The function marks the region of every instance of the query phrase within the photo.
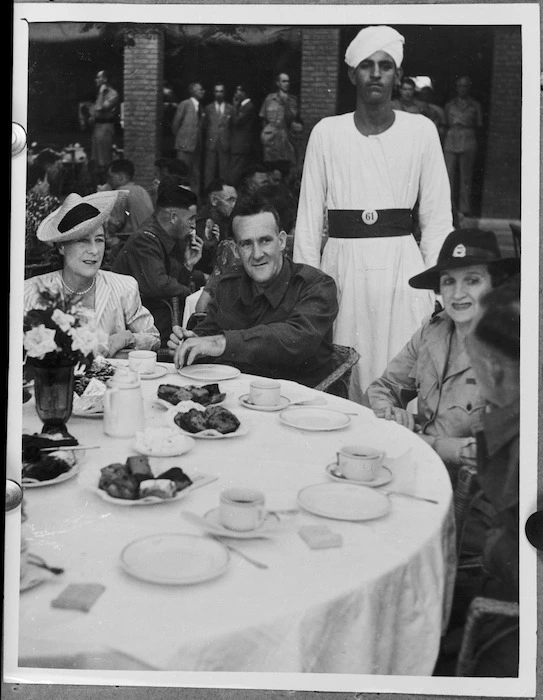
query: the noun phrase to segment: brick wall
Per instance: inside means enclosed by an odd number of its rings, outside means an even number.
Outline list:
[[[302,33],[302,54],[300,108],[302,118],[308,132],[323,117],[336,114],[339,64],[340,29],[328,27],[312,27]]]
[[[136,169],[135,180],[144,187],[150,188],[154,175],[154,161],[158,158],[163,99],[162,95],[163,81],[164,39],[160,30],[149,30],[134,36],[134,44],[126,46],[124,52],[124,156],[134,162]]]
[[[521,135],[521,108],[522,104],[521,83],[522,70],[521,61],[521,33],[519,27],[495,27],[494,43],[493,70],[486,155],[481,213],[483,217],[494,218],[518,219],[520,215]]]

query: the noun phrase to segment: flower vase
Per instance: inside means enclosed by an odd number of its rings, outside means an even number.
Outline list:
[[[74,366],[47,367],[34,364],[33,367],[35,404],[37,413],[44,425],[41,433],[60,433],[67,436],[66,422],[71,417],[74,386]]]

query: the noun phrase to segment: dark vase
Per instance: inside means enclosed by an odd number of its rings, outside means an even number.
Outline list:
[[[67,433],[65,425],[71,414],[74,388],[74,366],[48,367],[34,365],[32,369],[34,377],[34,390],[36,410],[44,425],[43,433]]]

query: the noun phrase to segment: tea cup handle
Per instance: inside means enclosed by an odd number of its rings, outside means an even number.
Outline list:
[[[258,525],[261,525],[265,518],[266,512],[265,508],[261,505],[258,509],[257,516]]]

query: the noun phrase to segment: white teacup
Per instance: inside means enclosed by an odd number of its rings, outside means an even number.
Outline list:
[[[265,501],[265,497],[263,493],[257,490],[245,488],[230,488],[223,491],[220,495],[219,518],[222,525],[226,528],[238,531],[247,531],[254,530],[262,524],[266,515],[266,511],[264,505]]]
[[[128,353],[128,361],[130,369],[140,374],[151,374],[156,371],[157,353],[153,351],[145,350],[135,350]]]
[[[348,445],[341,448],[337,455],[337,462],[340,471],[345,478],[356,481],[365,482],[369,482],[375,479],[384,460],[385,453],[370,447],[363,445]]]
[[[281,397],[281,386],[280,382],[272,379],[259,378],[257,379],[253,379],[250,383],[250,388],[249,399],[251,403],[257,406],[276,406],[279,404]]]

